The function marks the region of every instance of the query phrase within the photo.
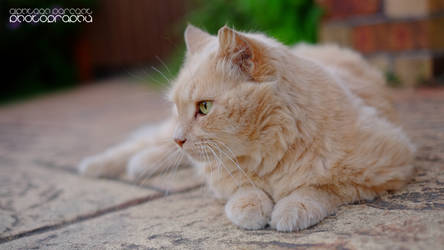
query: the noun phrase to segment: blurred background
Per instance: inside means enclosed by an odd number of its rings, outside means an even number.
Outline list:
[[[260,0],[133,0],[43,0],[39,1],[1,0],[1,14],[3,24],[0,31],[3,79],[0,89],[0,103],[4,104],[46,93],[94,82],[107,77],[122,76],[130,77],[150,85],[163,85],[176,74],[182,62],[184,52],[183,31],[189,22],[214,34],[225,23],[239,30],[250,30],[263,32],[288,45],[303,41],[311,43],[334,43],[360,51],[377,67],[385,73],[389,85],[395,87],[412,87],[428,85],[438,85],[444,81],[444,0],[278,0],[274,1]],[[10,8],[91,8],[93,23],[18,23],[9,21]]]

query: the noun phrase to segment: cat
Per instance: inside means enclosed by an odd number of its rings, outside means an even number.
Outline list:
[[[126,172],[129,177],[134,178],[168,168],[172,164],[162,159],[176,157],[178,152],[186,154],[178,164],[193,164],[204,177],[209,188],[217,198],[226,201],[225,210],[226,216],[237,226],[247,229],[261,229],[268,225],[275,230],[287,232],[301,230],[316,224],[343,204],[364,200],[371,200],[387,191],[400,189],[413,178],[414,168],[411,163],[415,148],[400,126],[385,87],[385,82],[381,73],[372,67],[356,52],[332,45],[311,45],[303,44],[290,48],[262,34],[238,32],[224,25],[215,36],[189,24],[185,31],[186,54],[183,66],[171,88],[168,97],[172,104],[172,114],[170,119],[156,129],[152,128],[101,154],[87,158],[79,165],[79,171],[85,175],[114,177]]]

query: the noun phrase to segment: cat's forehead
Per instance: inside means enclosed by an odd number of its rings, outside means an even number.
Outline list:
[[[218,94],[222,80],[220,75],[215,70],[214,55],[210,54],[205,57],[200,57],[189,58],[183,67],[170,92],[170,100],[176,103],[183,102],[193,102],[212,99]]]

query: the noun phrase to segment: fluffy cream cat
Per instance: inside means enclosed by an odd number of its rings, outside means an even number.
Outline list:
[[[134,178],[168,168],[175,161],[164,161],[169,157],[176,157],[179,151],[187,153],[181,163],[195,165],[206,178],[206,182],[217,198],[226,200],[225,213],[234,224],[247,229],[259,229],[269,225],[279,231],[291,231],[304,229],[319,222],[342,204],[362,200],[369,200],[389,190],[399,189],[411,179],[414,169],[411,164],[414,148],[398,124],[390,102],[387,97],[382,75],[366,63],[362,57],[351,51],[333,46],[317,46],[301,45],[289,48],[261,34],[238,32],[223,26],[216,37],[190,25],[185,32],[187,51],[185,62],[169,93],[170,100],[175,104],[171,119],[154,131],[139,134],[121,145],[112,148],[102,154],[85,159],[78,168],[81,173],[92,176],[118,176],[126,170],[129,177]]]

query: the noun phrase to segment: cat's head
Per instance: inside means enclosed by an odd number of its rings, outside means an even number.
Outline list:
[[[251,155],[258,152],[266,147],[274,147],[274,140],[282,140],[277,133],[283,129],[278,127],[290,118],[283,115],[281,101],[276,94],[277,83],[279,78],[276,62],[278,55],[285,47],[275,41],[260,34],[253,34],[237,32],[225,26],[219,30],[217,36],[213,36],[189,24],[185,32],[187,51],[184,64],[169,94],[171,101],[175,103],[175,115],[178,122],[174,137],[175,141],[193,158],[199,161],[215,160]]]

